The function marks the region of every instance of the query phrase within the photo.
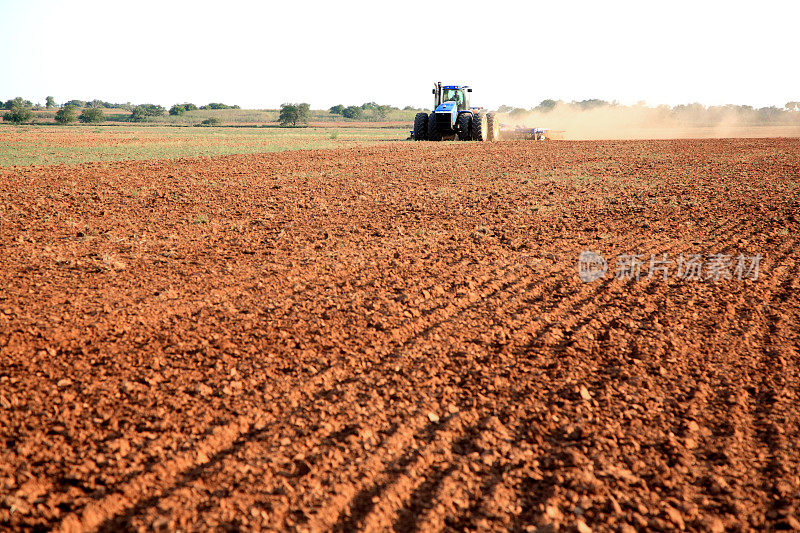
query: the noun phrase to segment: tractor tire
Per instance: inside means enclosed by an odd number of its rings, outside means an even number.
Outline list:
[[[458,132],[458,136],[459,140],[463,141],[467,141],[471,140],[472,136],[471,128],[472,128],[472,113],[461,113],[457,118]]]
[[[419,141],[423,141],[428,139],[427,129],[428,119],[428,114],[423,112],[416,114],[414,121],[414,131],[413,136],[414,140]]]
[[[499,117],[494,113],[487,113],[487,119],[488,141],[498,141],[500,138],[500,124]]]
[[[427,127],[427,137],[429,141],[442,141],[442,134],[436,122],[434,113],[432,113],[428,116]]]
[[[483,141],[487,140],[488,134],[488,124],[486,115],[483,113],[478,113],[473,116],[472,121],[471,133],[472,140],[479,141]]]

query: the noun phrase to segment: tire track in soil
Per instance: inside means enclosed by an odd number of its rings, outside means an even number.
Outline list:
[[[586,303],[597,294],[609,291],[613,279],[605,279],[600,284],[586,283],[578,284],[578,291],[569,296],[559,298],[554,301],[555,307],[543,312],[539,310],[532,311],[537,313],[537,321],[531,332],[523,328],[534,323],[529,321],[524,321],[526,325],[514,331],[513,336],[523,331],[533,337],[542,335],[560,323],[557,320],[570,304],[574,306]],[[527,300],[543,296],[548,287],[546,283],[537,285],[532,293],[527,292],[521,293],[507,289],[506,292],[511,292],[512,298],[505,300],[501,308],[505,308],[507,302],[516,302],[521,299]],[[577,271],[568,269],[563,270],[564,276],[553,280],[554,285],[553,292],[557,291],[566,285],[569,280],[577,276]],[[682,242],[676,240],[670,246],[660,249],[658,254],[669,252],[677,248]],[[531,309],[527,306],[523,305],[513,309],[509,314],[516,316],[524,309]],[[540,316],[554,314],[548,325],[540,326],[543,321]],[[548,273],[533,280],[519,280],[528,282],[527,287],[541,281]],[[632,285],[633,280],[623,281],[628,286]],[[719,225],[718,229],[730,224],[726,222]],[[631,240],[639,235],[635,235],[625,240]],[[567,321],[571,320],[578,315],[572,315]],[[490,312],[495,312],[497,308],[493,307]]]
[[[233,458],[249,446],[257,446],[265,442],[268,437],[263,428],[256,428],[242,435],[230,446],[215,456],[207,463],[183,473],[178,481],[159,494],[143,501],[141,500],[124,514],[116,516],[106,521],[98,529],[102,531],[117,531],[123,529],[130,529],[134,527],[133,520],[143,512],[156,506],[164,508],[164,501],[174,495],[179,489],[190,486],[192,482],[208,475],[212,467],[217,466],[225,468],[224,460]],[[416,438],[430,441],[437,433],[440,426],[429,421],[427,416],[417,416],[405,426],[388,434],[378,449],[387,451],[389,456],[399,453],[406,444]],[[277,470],[259,481],[271,489],[279,488],[284,481],[298,475]],[[273,508],[272,519],[276,527],[286,527],[285,518],[292,515],[291,511],[277,511]],[[260,450],[275,456],[280,450],[279,435],[270,435],[270,450]],[[388,459],[375,455],[375,464]],[[451,421],[446,418],[441,425],[442,429]],[[300,488],[293,485],[292,488],[295,493]]]
[[[413,473],[420,471],[427,473],[431,467],[441,461],[441,455],[447,456],[456,448],[469,445],[473,437],[470,433],[481,428],[482,421],[474,411],[469,413],[458,413],[446,421],[446,426],[432,438],[427,441],[427,445],[421,450],[408,448],[401,457],[387,465],[383,471],[360,484],[359,492],[349,500],[347,511],[336,516],[332,514],[327,515],[337,521],[332,524],[319,515],[310,525],[312,530],[352,531],[357,529],[366,530],[386,530],[388,525],[385,520],[394,516],[393,512],[383,512],[395,502],[404,500],[408,494],[418,488],[420,481]],[[422,480],[428,480],[423,475]]]
[[[739,387],[730,384],[729,377],[721,383],[713,374],[708,376],[711,380],[710,399],[706,393],[702,394],[704,405],[697,410],[697,415],[683,416],[685,426],[675,429],[679,434],[683,434],[686,440],[673,439],[668,445],[679,458],[687,452],[694,456],[690,473],[703,484],[717,477],[713,465],[716,460],[727,455],[724,432],[720,432],[720,428],[726,425],[726,418],[731,424],[741,423],[741,412],[735,415],[729,405],[716,411],[717,416],[722,416],[722,421],[714,421],[702,415],[710,405],[725,406],[730,389]],[[683,369],[682,375],[703,377],[707,375],[707,368],[713,367],[715,372],[730,376],[741,374],[739,370],[743,365],[747,354],[737,354],[737,346],[725,348],[720,352],[715,352],[712,347],[725,338],[738,338],[732,331],[733,322],[728,319],[723,327],[716,327],[710,334],[710,339],[703,345],[701,354],[694,358],[688,358],[687,363],[688,368]],[[705,299],[709,305],[727,297],[730,292],[722,285],[725,281],[715,282],[705,281],[706,286],[701,289],[707,289]],[[700,433],[686,421],[692,418],[711,427],[716,426],[713,439],[704,439]],[[790,246],[774,252],[773,264],[781,264],[791,252]],[[695,485],[698,495],[709,495],[708,486],[704,487]],[[748,305],[747,300],[740,295],[738,313]],[[676,502],[686,498],[686,493],[674,495]],[[700,443],[711,443],[713,449],[699,447]],[[724,247],[719,253],[733,252],[729,247]],[[726,306],[717,302],[716,307],[722,309]],[[721,395],[726,396],[726,400],[721,402]],[[760,231],[751,231],[751,237]],[[740,499],[744,496],[740,494],[736,499]],[[722,509],[712,509],[717,512]],[[693,483],[686,483],[691,487]],[[743,286],[740,291],[746,290]]]
[[[472,528],[477,527],[477,521],[481,516],[485,517],[490,516],[491,510],[489,509],[497,492],[501,490],[505,491],[504,500],[513,502],[509,506],[513,508],[514,502],[518,502],[523,495],[519,493],[517,487],[510,487],[504,483],[500,483],[500,478],[490,479],[489,482],[484,484],[480,491],[474,492],[464,512],[456,515],[444,517],[440,519],[446,523],[459,524],[461,528]],[[544,354],[540,353],[537,359],[538,366],[545,367],[555,364],[559,362],[557,357],[544,358],[544,355],[555,355],[559,352],[544,351]],[[553,392],[547,386],[546,389],[553,399],[557,400],[563,397],[560,386]],[[532,409],[536,409],[540,411],[547,411],[547,405],[553,403],[545,398],[543,398],[539,407],[528,406]],[[522,434],[516,437],[515,441],[525,440],[529,437]],[[557,455],[552,449],[548,452],[552,455]],[[569,380],[568,376],[561,380]]]
[[[432,325],[425,326],[420,329],[420,327],[411,328],[412,333],[404,342],[401,347],[394,350],[395,355],[406,346],[420,336],[426,336],[430,334],[436,326],[437,328],[452,317],[457,315],[459,310],[464,311],[459,307],[448,306],[442,308],[445,316]],[[489,294],[496,292],[497,290],[491,282],[493,276],[489,275],[481,282],[481,287],[487,287],[487,293],[478,299],[478,303],[482,300]],[[477,303],[468,298],[461,299],[466,303],[469,308]],[[304,394],[310,394],[311,387],[307,387],[301,392]],[[127,521],[133,516],[123,515]],[[385,359],[385,357],[373,364],[379,364]],[[285,421],[287,417],[285,416],[277,422]],[[135,506],[139,510],[147,507]],[[221,453],[222,456],[226,456],[231,455],[226,453]],[[421,331],[414,333],[415,328]],[[428,317],[437,313],[427,314]],[[269,429],[274,432],[274,426]],[[423,321],[418,319],[417,324]],[[296,414],[299,412],[295,411],[291,414]],[[160,501],[160,497],[154,501]],[[521,265],[523,268],[528,265]],[[299,396],[299,393],[294,396]],[[111,519],[112,523],[115,520]],[[317,380],[315,378],[315,385]]]
[[[608,294],[613,288],[618,288],[618,298],[626,298],[626,291],[640,282],[633,279],[621,280],[621,286],[613,287],[614,278],[603,280],[600,284],[584,283],[580,286],[578,291],[569,297],[559,299],[554,308],[539,315],[539,319],[535,324],[531,322],[529,326],[515,332],[514,337],[523,332],[528,341],[515,341],[512,346],[515,357],[519,358],[527,351],[536,347],[533,342],[545,335],[556,327],[575,329],[588,323],[600,308],[610,302],[598,302],[598,295]],[[683,241],[676,241],[671,244],[658,250],[655,255],[672,252],[681,245]],[[566,318],[562,318],[567,311],[580,307],[581,313],[572,313]],[[581,314],[587,316],[587,318],[581,318]],[[727,224],[721,224],[718,229],[722,227]]]
[[[440,531],[446,528],[457,530],[480,529],[477,524],[464,521],[464,517],[478,512],[479,507],[503,506],[513,514],[517,509],[514,501],[496,502],[494,496],[498,488],[504,484],[503,476],[510,468],[510,461],[491,453],[498,442],[509,447],[523,436],[519,430],[510,435],[502,421],[510,418],[501,405],[499,416],[484,419],[479,439],[463,443],[473,450],[469,455],[465,449],[459,455],[459,460],[447,465],[432,465],[422,477],[425,481],[407,498],[401,510],[395,512],[394,531]],[[460,510],[461,514],[454,514],[456,509]],[[493,432],[493,438],[487,438]]]
[[[706,452],[698,449],[693,452],[690,450],[696,448],[696,440],[697,434],[690,430],[682,429],[678,429],[679,434],[683,434],[688,438],[692,440],[693,444],[687,446],[692,449],[683,448],[683,439],[672,439],[668,445],[674,455],[678,458],[678,462],[686,464],[686,452],[693,456],[692,471],[696,473],[700,471],[706,472],[706,476],[694,475],[702,481],[705,479],[710,479],[714,477],[714,472],[706,467]],[[702,390],[700,395],[690,396],[691,402],[688,410],[684,410],[682,417],[685,419],[690,419],[694,418],[703,423],[706,418],[699,415],[707,410],[709,405],[713,405],[716,401],[709,401],[708,394]],[[692,370],[685,368],[678,374],[702,376],[705,371],[706,363],[708,362],[707,358],[700,360],[689,359],[688,365],[698,367]],[[713,336],[724,338],[731,332],[717,328]],[[721,360],[717,357],[714,361],[714,365],[722,365],[724,369],[728,364],[725,360]],[[722,394],[728,394],[724,392],[730,388],[721,385],[715,387],[714,390],[720,390]],[[778,264],[787,256],[784,249],[784,253],[779,255]],[[741,365],[741,361],[735,362],[731,361],[732,369]],[[641,329],[644,323],[647,319],[640,321],[637,329]],[[716,341],[710,340],[707,344],[713,346]],[[713,295],[705,296],[708,302]],[[747,306],[747,303],[741,304],[742,299],[740,295],[740,305]],[[699,490],[700,495],[704,493],[704,488]],[[657,364],[662,362],[659,360],[652,363]],[[729,251],[727,248],[721,251]],[[726,325],[731,326],[730,321]],[[725,447],[721,444],[720,449]],[[674,362],[680,364],[679,360]],[[735,350],[728,350],[734,353]],[[712,289],[706,285],[706,288]]]
[[[124,488],[98,502],[93,502],[80,513],[84,516],[78,518],[74,513],[66,517],[59,526],[61,531],[70,531],[92,529],[110,521],[114,521],[116,516],[124,513],[126,508],[139,508],[136,502],[153,499],[142,495],[147,493],[146,487],[157,487],[156,480],[177,479],[181,477],[180,472],[195,472],[205,461],[196,461],[197,451],[191,451],[168,463],[157,465],[152,471],[127,482]],[[225,450],[232,447],[241,436],[248,433],[250,426],[254,425],[263,429],[266,425],[263,419],[244,418],[212,429],[213,435],[197,446],[201,450],[202,456],[210,458],[226,456]],[[292,389],[284,404],[298,403],[302,396],[310,395],[317,386],[331,378],[337,381],[342,381],[347,370],[343,362],[332,366],[316,375],[299,388]],[[421,327],[419,323],[430,316],[439,314],[435,312],[422,317],[414,323],[413,327],[406,327],[410,332],[402,347],[419,335],[427,335],[432,330],[431,326]],[[443,316],[436,324],[440,324],[457,314],[462,307],[451,305],[454,300],[449,300],[447,305],[441,306]],[[493,276],[489,274],[483,277],[479,287],[490,287]],[[473,303],[469,298],[455,299],[456,302],[468,306]],[[497,268],[493,265],[487,265],[487,269]],[[289,414],[297,414],[298,410],[293,410]]]
[[[491,444],[486,439],[487,432],[492,431],[488,424],[491,418],[484,415],[448,439],[449,445],[442,452],[446,455],[455,455],[456,459],[437,461],[435,456],[427,459],[421,454],[417,454],[412,451],[400,462],[402,473],[390,477],[390,482],[386,482],[385,477],[362,489],[331,529],[335,531],[351,531],[355,530],[374,531],[384,530],[405,531],[419,530],[428,531],[436,529],[442,515],[437,510],[453,503],[459,491],[465,492],[463,484],[469,476],[470,468],[475,468],[477,456]],[[407,464],[411,458],[418,455],[422,456],[411,464]]]
[[[421,333],[422,335],[426,335],[430,332],[430,328],[425,328]],[[491,275],[484,279],[482,283],[482,285],[486,285],[487,281],[491,280]],[[447,320],[446,316],[443,320],[434,325],[438,325],[442,323]],[[479,301],[486,297],[482,296],[479,300]],[[427,313],[429,315],[430,313],[431,312]]]
[[[613,288],[614,278],[606,278],[597,283],[581,283],[577,292],[568,297],[561,298],[554,301],[556,307],[540,312],[537,317],[537,323],[531,332],[523,330],[529,338],[543,336],[555,327],[566,322],[559,319],[564,311],[571,305],[573,308],[578,307],[582,310],[588,309],[584,307],[591,299],[594,303],[588,308],[590,311],[599,307],[596,296],[609,292]],[[671,244],[654,252],[658,255],[671,252],[685,242],[676,238]],[[567,319],[568,325],[572,325],[570,321],[575,320],[579,326],[589,321],[581,322],[576,312]],[[634,280],[622,280],[623,285],[620,289],[620,293],[626,287],[630,287]],[[716,229],[721,229],[725,226],[730,226],[736,222],[722,222]],[[560,289],[563,285],[556,285],[555,290]],[[538,325],[545,321],[549,323],[543,326]],[[516,314],[520,310],[516,308],[512,315]],[[542,290],[534,296],[541,296]],[[592,312],[584,313],[591,316]],[[517,340],[514,344],[521,344]],[[569,278],[563,278],[562,282]],[[515,335],[521,332],[517,331]]]
[[[552,310],[555,312],[567,307],[573,301],[581,296],[585,296],[585,300],[580,300],[581,302],[586,301],[597,293],[609,288],[610,281],[606,279],[606,283],[602,285],[596,285],[586,284],[581,288],[585,287],[590,294],[589,295],[575,294],[570,297],[560,299],[558,305]],[[669,247],[661,249],[658,253],[666,253],[676,248],[681,243],[674,243]],[[568,318],[560,322],[552,321],[552,323],[566,324],[570,325],[575,315],[572,315]],[[534,327],[531,335],[536,337],[541,336],[542,332],[550,326],[545,326],[541,331],[537,331]],[[625,282],[627,287],[631,287],[635,284],[634,280],[629,280]],[[515,331],[511,337],[515,336],[520,331]],[[721,224],[718,229],[721,229],[724,224]],[[556,314],[555,319],[561,315]],[[581,324],[582,322],[577,323]]]
[[[601,303],[589,307],[589,312],[582,317],[577,314],[572,315],[570,319],[574,318],[574,322],[566,324],[573,330],[578,330],[591,324],[598,310],[610,307],[614,301],[621,302],[633,296],[625,290],[631,288],[640,289],[641,297],[651,297],[655,295],[651,291],[653,287],[661,287],[670,281],[662,279],[658,284],[659,279],[657,274],[648,285],[641,285],[642,280],[627,279],[622,281],[623,286],[617,287],[616,294],[609,294],[609,298]],[[728,239],[727,235],[738,230],[747,223],[732,221],[722,223],[715,229],[714,233],[728,226],[727,233],[717,239],[717,245]],[[601,322],[596,328],[599,334],[594,337],[608,336],[610,324],[617,319]],[[650,252],[661,258],[665,254],[674,253],[680,241],[667,248],[660,249],[656,252]],[[602,292],[604,295],[611,292],[613,279],[603,280],[603,288]],[[577,303],[576,306],[582,306],[588,302],[588,298]],[[652,276],[644,276],[643,281],[650,280]],[[551,329],[556,323],[552,323],[547,329]],[[722,249],[719,253],[726,250]],[[542,331],[540,335],[546,332]],[[645,262],[644,266],[649,263]]]
[[[446,418],[439,423],[430,422],[426,416],[418,416],[419,423],[411,425],[415,433],[402,441],[388,442],[369,457],[366,463],[358,469],[359,473],[378,472],[371,477],[361,479],[357,482],[341,482],[328,492],[335,495],[327,500],[328,507],[324,510],[342,509],[351,501],[350,508],[355,511],[348,516],[319,512],[311,516],[306,524],[312,530],[335,530],[352,531],[360,520],[359,510],[366,509],[373,504],[373,499],[379,496],[396,476],[409,466],[416,455],[429,455],[435,451],[437,431],[447,431],[451,426],[460,427],[454,420],[455,416]],[[410,443],[417,440],[425,443],[421,452],[416,447],[411,450],[407,450]],[[369,490],[365,490],[364,486],[371,482]],[[379,454],[380,450],[387,450],[386,454]],[[464,418],[460,412],[457,417]],[[425,421],[427,425],[420,429]]]
[[[438,482],[426,484],[424,489],[419,490],[417,496],[427,493],[440,484],[448,484],[448,482],[452,482],[452,476],[456,469],[452,464],[437,471],[435,478]],[[373,486],[373,487],[364,491],[364,494],[368,494],[372,497],[376,497],[380,494],[380,490]],[[436,522],[436,517],[431,515],[426,517],[425,520],[431,521],[431,523]],[[415,498],[413,495],[408,498],[413,502]],[[488,486],[483,487],[486,490],[492,487]],[[557,284],[564,281],[562,279],[556,282]],[[383,528],[387,525],[384,524],[378,528]],[[353,523],[349,521],[348,525],[353,525]],[[413,511],[410,515],[416,515]],[[395,528],[399,527],[396,522]],[[572,276],[576,274],[571,271]],[[678,245],[676,244],[672,248]]]
[[[437,477],[441,483],[445,483],[448,481],[452,481],[451,476],[454,468],[447,467],[444,472],[440,472]],[[366,492],[369,494],[378,493],[374,488]],[[680,243],[674,243],[672,247],[666,249],[667,251],[676,247]],[[431,516],[427,518],[435,521],[435,518]],[[556,282],[557,284],[564,281],[564,279],[560,279],[562,280]],[[718,227],[721,229],[723,225],[722,224]],[[487,489],[490,487],[484,487]],[[572,274],[574,275],[574,271]]]
[[[784,266],[781,260],[777,261],[777,270],[784,270],[783,275],[779,276],[772,272],[773,277],[766,295],[763,300],[771,304],[777,300],[785,305],[771,310],[763,316],[763,325],[759,335],[761,350],[757,355],[762,377],[761,383],[754,383],[755,394],[750,403],[753,414],[755,433],[766,450],[766,463],[763,470],[764,491],[771,496],[766,513],[766,518],[774,522],[777,529],[798,527],[796,518],[793,526],[789,518],[795,516],[800,509],[800,479],[796,467],[800,462],[800,453],[790,443],[798,441],[797,427],[786,422],[798,418],[798,362],[798,347],[795,341],[793,349],[786,346],[791,336],[799,331],[797,317],[797,282],[800,276],[800,263],[796,259],[792,264]],[[796,239],[788,245],[784,260],[797,252]]]
[[[707,383],[702,383],[687,394],[689,405],[683,412],[683,419],[699,422],[699,426],[692,426],[690,422],[678,430],[680,437],[670,444],[679,462],[691,466],[690,473],[694,480],[687,483],[695,489],[696,499],[702,510],[713,515],[736,514],[743,521],[750,521],[752,527],[764,527],[763,519],[753,514],[751,509],[760,507],[767,502],[751,500],[758,492],[751,489],[758,484],[770,483],[768,475],[752,471],[753,466],[762,463],[758,450],[761,446],[753,423],[755,409],[749,404],[747,390],[754,388],[749,373],[742,370],[753,365],[752,345],[764,346],[763,337],[754,340],[752,333],[758,322],[751,320],[737,327],[730,318],[720,327],[716,328],[707,342],[708,346],[726,346],[721,351],[708,353],[709,357],[687,361],[686,375],[706,376],[708,367],[713,367],[716,373],[726,376],[722,381],[714,375],[709,375]],[[747,297],[747,293],[754,293],[763,285],[764,273],[777,274],[776,270],[762,268],[760,280],[741,290],[737,304],[731,314],[737,317],[752,308],[755,302]],[[793,243],[787,242],[768,257],[773,267],[783,264],[793,251]],[[738,476],[719,476],[715,464],[720,462],[729,465],[740,472]],[[766,286],[766,293],[759,293],[758,301],[770,301],[774,290],[775,279],[782,279],[780,275]],[[737,502],[732,506],[724,501],[723,495],[733,495]],[[736,339],[731,346],[725,339]],[[738,376],[738,381],[731,382],[731,376]]]
[[[514,302],[521,298],[527,297],[527,294],[524,296],[517,291],[511,289],[516,285],[526,282],[528,287],[534,283],[528,278],[522,278],[514,281],[512,286],[506,283],[503,284],[503,292],[508,292],[514,297],[510,300],[503,300],[504,304],[510,301]],[[568,277],[576,275],[574,271],[569,270],[565,270],[566,277],[555,281],[557,284],[562,283]],[[376,494],[380,491],[373,487],[364,491],[365,494]],[[479,303],[488,304],[489,298],[484,297],[479,299]],[[544,290],[544,285],[536,285],[540,288],[539,293],[540,295]],[[498,298],[499,294],[493,294],[494,299]],[[442,476],[443,481],[450,476]],[[627,240],[631,240],[632,236],[625,239]],[[540,279],[539,280],[548,274],[546,272]],[[415,337],[414,340],[421,338],[419,337]]]
[[[658,278],[653,278],[649,284],[642,287],[635,285],[633,280],[628,280],[625,287],[638,289],[642,293],[647,293],[653,286],[657,286],[661,288],[662,296],[669,293],[670,287]],[[482,491],[482,504],[492,500],[492,495],[503,485],[493,484],[488,494]],[[462,524],[469,523],[467,518],[464,514],[454,517],[448,517],[445,521]],[[667,253],[675,248],[681,243],[674,243],[670,246],[662,249],[656,254]],[[720,225],[717,229],[722,229],[724,225],[730,226],[728,231],[735,231],[741,224],[737,225],[733,225],[727,222]],[[569,326],[576,315],[572,315],[568,318],[558,324]],[[480,503],[476,501],[470,503],[469,509],[476,513],[476,508]],[[557,390],[551,398],[556,400],[561,397],[560,391]],[[533,337],[541,337],[541,332],[537,333],[534,328]],[[717,240],[720,242],[727,240],[724,235]],[[651,299],[657,296],[652,293],[648,295]],[[647,322],[648,318],[644,318],[641,322]],[[625,296],[617,296],[622,300]],[[545,404],[546,405],[552,402],[546,401]],[[607,289],[607,284],[602,289]],[[473,520],[472,525],[476,526]],[[598,292],[601,290],[598,286]],[[586,300],[590,299],[587,296]],[[484,511],[484,516],[487,514]]]
[[[340,498],[332,502],[330,502],[324,513],[319,513],[322,514],[331,515],[337,513],[341,513],[341,505],[347,502],[342,502]],[[380,491],[374,487],[373,487],[363,492],[366,494],[378,493]],[[475,303],[486,302],[489,298],[481,298]],[[413,342],[421,338],[421,335],[409,340]],[[406,358],[405,363],[409,364],[413,363],[411,359]],[[425,335],[428,335],[432,330],[425,331]],[[335,491],[340,494],[345,491],[340,490]],[[378,370],[378,368],[372,368],[373,372]],[[505,288],[506,283],[502,284]],[[441,322],[438,326],[442,326]],[[336,474],[340,476],[340,472]],[[333,505],[333,509],[329,508]],[[508,291],[508,288],[503,289]]]
[[[664,296],[669,294],[670,285],[668,284],[669,280],[663,280],[657,276],[647,276],[639,280],[632,279],[622,280],[623,284],[618,292],[601,304],[591,305],[588,313],[582,313],[589,316],[581,317],[577,314],[570,316],[566,322],[571,329],[578,330],[591,323],[596,312],[600,307],[608,308],[614,300],[621,304],[635,296],[630,289],[635,289],[640,298],[647,297],[651,299],[657,299],[659,293],[653,292],[653,288],[662,288],[660,301],[663,305],[665,300]],[[748,222],[742,221],[723,222],[714,230],[715,234],[727,226],[727,233],[721,235],[716,241],[717,245],[729,240],[728,235],[737,231]],[[617,319],[600,321],[597,327],[601,336],[609,332],[609,324]],[[673,253],[680,243],[673,243],[673,245],[654,252],[656,256]],[[639,329],[650,322],[642,318],[637,326],[630,329]],[[609,292],[611,280],[606,280],[603,288],[605,292]],[[650,313],[651,317],[657,315],[657,311],[664,307],[657,305],[655,311]],[[718,250],[718,254],[729,250],[727,247]],[[580,301],[577,305],[585,304],[588,300]],[[748,236],[754,235],[758,231],[754,230]]]
[[[409,344],[422,336],[428,336],[433,330],[433,329],[448,321],[452,316],[456,316],[459,309],[463,312],[463,308],[456,306],[455,310],[447,312],[453,306],[447,305],[448,306],[440,308],[444,316],[432,325],[426,326],[416,333],[412,333],[401,345],[401,349],[406,348]],[[493,273],[491,272],[480,281],[480,287],[488,287],[492,289],[488,294],[482,294],[477,300],[477,302],[473,302],[466,298],[467,302],[466,308],[469,308],[492,297],[492,294],[498,291],[491,282],[493,278]],[[322,373],[315,376],[307,387],[303,387],[301,391],[293,395],[288,401],[296,400],[303,395],[307,395],[322,381],[326,381],[327,374],[333,370],[333,366]],[[215,435],[220,433],[229,435],[231,443],[219,448],[224,448],[230,446],[238,439],[238,435],[235,431],[231,432],[232,429],[230,424],[221,431],[216,430]],[[512,278],[512,281],[504,281],[500,284],[501,288],[505,283],[518,283],[520,278]],[[212,446],[201,445],[201,449],[210,447],[212,450],[219,447],[209,443]],[[438,309],[433,312],[426,315],[426,318],[433,315],[437,315]],[[491,270],[496,270],[496,266],[491,264],[486,267]],[[105,518],[103,522],[113,521],[114,519]],[[156,478],[163,478],[165,474],[161,473],[161,475],[157,475]],[[220,452],[215,452],[212,457],[220,455]],[[525,268],[527,264],[514,266]],[[248,423],[240,427],[249,427]],[[134,509],[140,506],[134,504]],[[264,422],[259,420],[259,425]],[[131,519],[126,513],[126,518]],[[221,456],[226,456],[230,454],[223,454]],[[414,327],[412,331],[419,328]],[[419,324],[419,320],[414,324]],[[448,303],[453,301],[449,299]],[[203,455],[212,455],[206,453]],[[118,514],[119,511],[113,514]]]
[[[682,358],[687,361],[690,366],[699,365],[699,367],[693,370],[683,369],[683,371],[678,373],[681,375],[701,375],[704,373],[705,369],[701,361],[697,361],[693,358]],[[697,457],[700,461],[695,461],[692,472],[696,472],[703,469],[706,463],[705,458],[698,455]],[[680,453],[680,450],[683,446],[677,442],[673,442],[668,445]],[[684,491],[683,495],[677,494],[674,501],[678,501],[678,502],[686,500],[686,494]],[[639,330],[643,329],[643,322],[649,320],[647,317],[644,321],[640,321],[638,327],[634,328]],[[674,391],[670,391],[668,390],[664,392],[669,397]],[[725,252],[730,252],[729,248],[727,247],[720,251]],[[704,410],[702,405],[698,410],[702,413]],[[712,340],[709,344],[712,346],[715,344]],[[701,489],[699,492],[701,495],[705,492]],[[716,366],[719,362],[715,360],[714,363]],[[657,365],[660,361],[652,363]],[[709,523],[705,523],[707,524],[702,527],[707,527]],[[669,385],[669,381],[666,382],[665,385]],[[671,361],[676,362],[680,364],[680,361]],[[656,374],[656,379],[659,380],[658,376]],[[711,301],[708,297],[706,301]],[[691,446],[692,447],[696,446],[693,443]],[[783,255],[782,257],[784,258],[787,256]],[[715,330],[719,333],[719,329]],[[753,234],[759,231],[754,231]],[[677,506],[677,503],[672,505]],[[703,283],[709,283],[708,281]],[[781,260],[779,258],[779,263]],[[667,361],[669,362],[669,358]]]

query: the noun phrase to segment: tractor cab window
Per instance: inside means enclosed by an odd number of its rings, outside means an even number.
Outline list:
[[[456,102],[459,110],[464,110],[466,107],[466,101],[464,97],[463,90],[457,89],[444,89],[442,93],[442,102],[448,101],[452,101]]]

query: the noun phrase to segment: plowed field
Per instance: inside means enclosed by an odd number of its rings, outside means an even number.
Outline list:
[[[0,528],[80,530],[154,529],[446,530],[699,530],[800,528],[800,280],[800,139],[739,139],[611,142],[389,143],[378,147],[0,170]],[[730,274],[682,280],[676,269],[679,256],[730,256]],[[578,277],[578,256],[589,249],[608,259],[608,275],[587,284]],[[614,279],[620,254],[640,254],[644,263],[640,278]],[[734,270],[739,255],[762,258],[757,278]],[[665,274],[647,276],[652,253],[674,261]]]

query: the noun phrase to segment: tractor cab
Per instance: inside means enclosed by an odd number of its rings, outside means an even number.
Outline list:
[[[435,100],[434,109],[438,109],[442,103],[449,102],[454,102],[458,111],[465,111],[470,109],[469,102],[469,94],[473,91],[469,86],[448,85],[444,86],[438,82],[432,91],[435,96]]]

